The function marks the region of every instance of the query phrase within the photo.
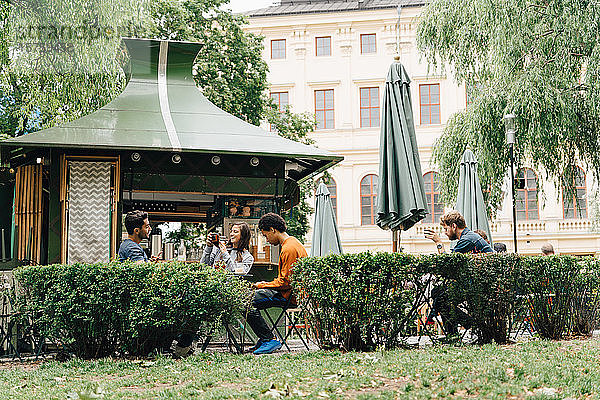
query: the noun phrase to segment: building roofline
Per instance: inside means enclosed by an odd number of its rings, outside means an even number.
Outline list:
[[[385,0],[365,0],[364,2],[356,1],[329,1],[317,1],[307,4],[305,3],[295,4],[275,5],[264,8],[248,11],[242,14],[250,18],[254,18],[280,16],[310,14],[316,14],[363,11],[371,11],[385,9],[392,9],[396,8],[400,5],[403,7],[418,7],[426,4],[427,0],[401,0],[391,1],[385,4]]]

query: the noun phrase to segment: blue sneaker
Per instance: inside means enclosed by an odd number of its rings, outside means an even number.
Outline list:
[[[278,350],[282,347],[282,343],[278,341],[273,339],[265,342],[261,344],[259,348],[252,353],[256,355],[265,354],[269,354],[274,352]]]
[[[256,350],[266,341],[269,341],[266,339],[259,338],[255,345],[249,348],[248,350],[252,352]]]

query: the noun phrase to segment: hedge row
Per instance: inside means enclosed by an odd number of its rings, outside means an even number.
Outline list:
[[[15,270],[15,276],[22,293],[17,297],[17,309],[23,317],[23,323],[33,324],[32,328],[48,339],[61,344],[80,357],[91,358],[115,354],[146,355],[156,349],[164,349],[169,347],[176,335],[183,333],[194,333],[202,326],[213,326],[229,319],[245,308],[249,289],[247,283],[219,270],[199,264],[170,263],[125,263],[28,266]]]
[[[436,299],[444,299],[445,308],[437,304],[435,308],[450,319],[471,327],[480,343],[506,343],[516,328],[531,329],[543,338],[558,339],[568,333],[589,334],[598,326],[600,314],[600,260],[593,258],[579,259],[567,256],[529,257],[496,254],[487,256],[439,255],[416,256],[404,254],[361,253],[304,259],[295,268],[293,285],[307,312],[308,321],[321,347],[351,350],[371,350],[381,346],[390,348],[406,344],[406,337],[415,334],[415,321],[419,318],[418,311],[425,303],[434,304]],[[167,348],[178,334],[195,332],[201,327],[211,328],[228,321],[246,308],[249,298],[248,283],[219,270],[201,265],[172,262],[136,264],[126,263],[29,266],[16,270],[15,275],[20,291],[16,304],[23,323],[50,340],[60,343],[80,357],[90,358],[115,354],[146,355],[154,350]],[[451,324],[444,324],[450,334]]]
[[[433,304],[436,298],[443,298],[444,308],[448,317],[472,328],[480,343],[496,342],[503,343],[508,342],[510,332],[520,328],[534,330],[542,338],[559,339],[568,333],[589,334],[598,324],[600,297],[600,261],[594,258],[580,259],[568,256],[528,257],[501,254],[472,256],[458,254],[416,256],[404,254],[376,253],[362,253],[303,259],[295,269],[294,286],[307,311],[309,322],[321,347],[351,350],[371,350],[379,346],[389,348],[405,344],[406,337],[414,334],[419,308],[426,302]]]

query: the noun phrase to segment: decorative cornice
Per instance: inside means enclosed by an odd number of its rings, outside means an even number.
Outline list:
[[[311,81],[307,82],[307,85],[313,87],[317,87],[334,86],[338,86],[341,84],[341,80],[333,80],[329,81]]]
[[[386,82],[384,77],[379,77],[377,78],[353,79],[352,82],[356,85],[382,85]]]

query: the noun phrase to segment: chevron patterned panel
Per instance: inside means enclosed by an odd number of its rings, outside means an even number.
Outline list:
[[[79,162],[71,161],[70,165],[68,219],[68,254],[67,259],[70,264],[79,262],[92,263],[109,261],[110,241],[110,189],[111,163],[105,162]]]

